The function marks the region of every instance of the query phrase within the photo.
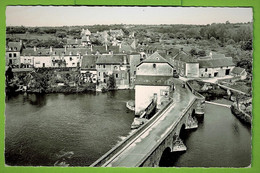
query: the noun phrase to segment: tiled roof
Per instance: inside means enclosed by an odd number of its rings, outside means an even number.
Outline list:
[[[120,49],[119,47],[119,51],[122,52],[130,53],[134,51],[134,49],[128,44],[123,44],[122,44]]]
[[[20,52],[22,48],[22,44],[19,42],[8,42],[7,49],[6,48],[7,53],[9,51],[19,51]]]
[[[97,60],[96,63],[97,64],[123,64],[124,62],[124,58],[125,58],[127,62],[128,60],[127,55],[125,54],[108,54],[106,55],[100,55]]]
[[[182,51],[174,58],[174,60],[179,61],[185,62],[188,63],[195,63],[198,61],[191,56]]]
[[[98,56],[96,55],[84,55],[82,61],[82,63],[81,67],[84,68],[95,68],[96,63]]]
[[[172,77],[168,76],[150,76],[142,75],[138,75],[136,76],[135,85],[143,85],[160,86],[166,86],[171,85],[173,84],[173,80]]]
[[[154,53],[145,59],[136,66],[142,65],[140,64],[144,63],[167,63],[171,66],[173,67],[172,63],[171,63],[164,58],[157,52]]]
[[[81,44],[81,39],[67,39],[67,44],[70,45],[77,45]]]
[[[232,60],[232,57],[225,57],[225,58],[209,59],[200,59],[198,60],[199,64],[199,67],[202,68],[213,68],[220,67],[231,66],[235,66],[235,65]]]
[[[232,71],[231,72],[231,73],[240,75],[244,70],[245,72],[245,69],[243,68],[238,67],[234,67]]]

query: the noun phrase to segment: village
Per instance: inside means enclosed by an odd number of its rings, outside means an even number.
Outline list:
[[[239,100],[236,92],[246,96],[247,102],[251,102],[250,98],[250,87],[247,87],[245,81],[252,80],[248,75],[246,69],[236,66],[232,57],[227,57],[223,54],[211,51],[207,54],[194,56],[189,52],[185,51],[183,47],[177,47],[173,45],[167,46],[161,45],[157,42],[148,44],[138,41],[133,31],[126,38],[122,29],[114,30],[106,30],[101,32],[91,33],[87,28],[82,28],[79,39],[75,38],[67,39],[67,42],[63,48],[43,47],[37,47],[29,48],[25,47],[22,40],[15,42],[8,42],[6,48],[6,81],[7,93],[18,92],[31,92],[40,93],[63,92],[77,92],[92,91],[105,92],[110,90],[127,89],[135,89],[136,95],[135,106],[135,115],[142,115],[141,111],[147,107],[156,93],[156,99],[158,108],[167,100],[169,95],[174,89],[173,78],[178,78],[185,83],[187,81],[193,81],[198,90],[207,95],[212,88],[222,88],[222,94],[213,91],[213,97],[216,96],[222,97],[226,95],[234,101]],[[103,40],[103,45],[98,45],[92,42],[93,38]],[[244,107],[243,112],[251,109]],[[244,99],[240,99],[241,103],[236,105],[241,105]],[[241,83],[237,89],[237,82]],[[209,100],[213,98],[205,97]],[[225,91],[223,95],[223,88]]]

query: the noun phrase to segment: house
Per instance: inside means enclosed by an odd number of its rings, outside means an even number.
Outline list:
[[[96,83],[97,79],[97,72],[96,65],[96,61],[98,57],[97,55],[83,55],[82,59],[81,70],[80,69],[81,75],[83,82],[87,83],[88,82],[92,83]]]
[[[174,65],[178,74],[181,76],[186,77],[196,78],[199,77],[199,64],[195,58],[189,55],[183,51],[180,51],[174,58]]]
[[[19,68],[21,63],[20,60],[20,54],[23,49],[24,49],[24,46],[21,39],[20,42],[8,42],[7,46],[6,47],[6,66],[10,66],[9,65],[13,67],[14,68]]]
[[[170,94],[173,90],[174,86],[173,85],[173,66],[164,58],[157,52],[155,52],[150,56],[142,61],[137,66],[136,76],[135,83],[135,113],[138,117],[141,113],[151,102],[154,98],[156,100],[157,108],[159,109],[163,106],[164,102],[168,100]]]
[[[234,67],[231,72],[231,75],[236,76],[234,77],[240,76],[241,78],[239,79],[243,80],[246,79],[247,75],[247,73],[245,69],[240,67]]]
[[[157,52],[156,52],[152,54],[152,55],[140,62],[141,63],[137,65],[137,68],[136,75],[145,75],[150,76],[148,75],[155,76],[173,76],[173,68],[172,64],[171,64]]]
[[[138,53],[132,53],[128,55],[130,70],[130,83],[131,87],[133,87],[135,82],[137,67],[138,63],[139,65],[142,60],[141,55]]]
[[[199,67],[199,71],[200,77],[205,77],[209,78],[214,77],[223,77],[229,75],[231,75],[231,72],[235,66],[235,65],[232,60],[232,57],[225,57],[225,55],[221,54],[213,54],[215,55],[210,54],[210,56],[202,57],[198,58]]]
[[[102,54],[104,55],[99,55],[96,62],[97,76],[98,82],[97,89],[99,92],[102,88],[106,88],[108,83],[109,76],[112,75],[114,76],[116,83],[116,88],[119,89],[125,89],[129,88],[130,79],[129,72],[129,63],[126,54]]]
[[[143,111],[144,111],[151,102],[153,99],[158,101],[157,102],[157,108],[159,109],[170,99],[170,95],[172,92],[174,88],[173,78],[170,76],[166,76],[146,75],[138,75],[136,76],[135,85],[135,114],[136,116],[140,116],[142,112]]]

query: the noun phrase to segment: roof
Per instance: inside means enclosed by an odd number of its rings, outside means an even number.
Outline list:
[[[190,55],[186,54],[186,53],[182,51],[180,52],[179,53],[174,59],[175,60],[184,62],[189,63],[197,63],[197,60]]]
[[[199,64],[199,68],[213,68],[220,67],[231,66],[235,66],[235,65],[232,60],[232,57],[225,57],[225,58],[209,59],[198,59]]]
[[[231,73],[240,75],[244,70],[245,72],[245,69],[243,68],[238,67],[234,67],[232,71],[231,72]]]
[[[119,47],[119,49],[120,52],[125,52],[130,53],[134,51],[134,49],[128,44],[122,44],[120,49]]]
[[[157,52],[154,53],[145,59],[136,66],[142,65],[140,64],[144,63],[167,63],[171,66],[173,67],[174,66],[170,63]]]
[[[92,46],[92,52],[97,52],[98,51],[100,53],[109,53],[107,52],[112,51],[114,53],[119,53],[119,46],[107,46],[107,50],[106,51],[106,46]]]
[[[173,77],[169,76],[154,76],[142,75],[138,75],[136,76],[135,85],[141,85],[158,86],[168,86],[173,84]]]
[[[108,54],[106,55],[100,55],[97,60],[96,63],[97,64],[122,64],[124,63],[124,59],[126,59],[127,62],[128,60],[127,55],[125,54]]]
[[[81,39],[67,39],[67,44],[70,45],[77,45],[81,44]]]
[[[95,68],[96,62],[96,61],[98,57],[97,55],[84,55],[82,60],[82,64],[81,67],[84,68]]]
[[[19,51],[20,52],[23,46],[21,43],[22,42],[8,42],[6,51],[8,52],[9,51]]]

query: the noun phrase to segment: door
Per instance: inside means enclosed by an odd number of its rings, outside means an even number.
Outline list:
[[[226,71],[225,75],[229,75],[230,73],[230,69],[226,69]]]

